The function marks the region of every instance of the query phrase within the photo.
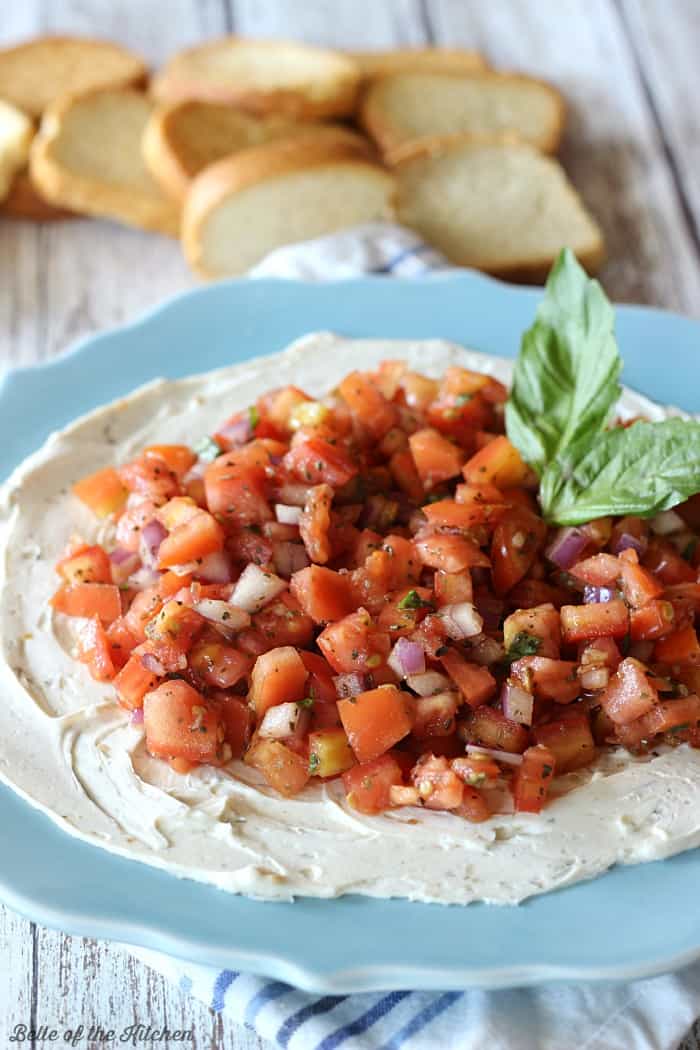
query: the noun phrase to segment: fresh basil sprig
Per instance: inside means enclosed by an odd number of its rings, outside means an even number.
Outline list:
[[[568,248],[561,253],[550,274],[535,323],[523,337],[506,412],[507,435],[540,477],[540,501],[544,517],[553,524],[573,525],[607,515],[649,516],[674,506],[700,491],[700,422],[674,418],[659,422],[638,422],[629,427],[606,429],[621,390],[618,380],[622,364],[614,334],[614,311],[598,282],[589,278]]]

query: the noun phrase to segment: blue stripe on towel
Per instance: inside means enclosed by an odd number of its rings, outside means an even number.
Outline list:
[[[256,1017],[265,1005],[292,990],[289,985],[279,982],[269,982],[263,986],[259,992],[250,1000],[246,1007],[244,1019],[244,1023],[249,1027],[253,1027]]]
[[[344,1025],[326,1037],[315,1050],[333,1050],[350,1037],[359,1035],[366,1031],[378,1021],[386,1016],[391,1010],[412,993],[407,991],[394,992],[382,998],[372,1007],[353,1021]]]
[[[218,974],[214,983],[211,1004],[210,1008],[216,1012],[221,1012],[224,1007],[225,994],[233,982],[239,976],[238,972],[227,970],[223,970]]]
[[[297,1030],[309,1019],[329,1012],[346,999],[346,996],[326,996],[309,1003],[295,1013],[288,1017],[279,1029],[275,1037],[280,1046],[286,1050],[290,1040]]]
[[[452,1005],[463,996],[464,992],[448,992],[433,1000],[396,1033],[387,1043],[383,1044],[381,1050],[398,1050],[410,1038],[419,1032],[428,1024]]]

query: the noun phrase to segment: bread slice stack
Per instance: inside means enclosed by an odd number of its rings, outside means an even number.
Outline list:
[[[152,231],[175,235],[179,232],[179,206],[165,195],[146,167],[141,151],[141,138],[154,106],[144,93],[129,88],[108,88],[63,96],[46,111],[40,130],[32,146],[30,166],[32,180],[46,199],[56,206],[89,215],[111,219]]]
[[[26,114],[11,104],[0,99],[0,202],[8,196],[17,173],[25,167],[28,159],[30,146],[34,133],[33,123]]]
[[[244,273],[271,251],[284,244],[312,239],[356,224],[393,218],[394,177],[375,162],[363,140],[351,132],[318,129],[294,138],[244,150],[205,169],[194,181],[184,203],[182,230],[183,247],[188,261],[198,274],[209,279]]]

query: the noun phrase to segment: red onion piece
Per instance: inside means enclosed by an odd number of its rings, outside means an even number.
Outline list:
[[[483,629],[484,623],[483,619],[472,602],[462,602],[444,605],[438,612],[448,636],[454,640],[462,640],[480,635]]]
[[[584,604],[606,603],[614,600],[618,597],[618,593],[615,588],[607,587],[598,587],[590,585],[584,585],[583,598]]]
[[[137,708],[132,710],[130,718],[130,725],[139,725],[143,724],[144,720],[144,713],[143,708]]]
[[[161,544],[168,534],[162,523],[154,519],[145,525],[141,532],[139,550],[142,563],[148,568],[152,569],[156,569],[158,564],[158,552]]]
[[[332,677],[338,699],[347,699],[358,695],[371,689],[372,685],[370,676],[359,672],[351,672]]]
[[[610,675],[610,669],[604,666],[600,667],[593,666],[587,669],[578,675],[582,687],[587,691],[594,692],[607,687]]]
[[[194,571],[194,575],[206,583],[217,583],[222,584],[231,582],[233,574],[229,557],[223,550],[206,555],[196,567]]]
[[[645,553],[648,545],[647,537],[637,537],[624,531],[616,540],[612,548],[612,553],[616,555],[627,549],[634,549],[641,556]]]
[[[403,678],[411,674],[418,674],[424,672],[426,668],[425,661],[425,653],[422,646],[401,636],[396,643],[388,659],[388,664],[396,674]]]
[[[137,553],[118,547],[110,555],[112,578],[113,582],[118,585],[126,583],[130,576],[138,570],[141,564],[139,556]]]
[[[506,765],[519,766],[522,762],[524,757],[520,754],[515,754],[496,749],[484,747],[478,745],[468,744],[466,748],[466,753],[472,755],[488,756],[496,761]]]
[[[157,584],[160,578],[160,573],[153,569],[143,566],[130,575],[127,582],[131,586],[137,589],[143,589]]]
[[[298,525],[301,517],[302,511],[302,507],[283,504],[279,503],[275,505],[275,515],[278,522],[285,524]]]
[[[273,561],[276,569],[280,576],[288,578],[311,563],[305,548],[302,543],[285,541],[280,541],[273,544]]]
[[[578,560],[589,541],[588,536],[580,529],[576,527],[566,527],[559,530],[550,545],[545,552],[547,558],[563,570],[567,570]]]
[[[406,675],[406,682],[410,689],[422,697],[429,697],[450,689],[452,684],[450,679],[446,676],[437,671],[427,670],[427,671]]]
[[[250,613],[257,613],[287,588],[287,582],[275,574],[263,571],[258,565],[250,563],[246,567],[236,583],[231,598],[231,604]]]
[[[140,657],[142,665],[144,668],[152,673],[162,677],[166,674],[166,669],[153,653],[147,652],[143,652]]]
[[[120,565],[129,559],[135,558],[137,556],[133,552],[125,548],[117,547],[110,553],[109,558],[113,565]]]
[[[309,498],[310,486],[298,483],[290,482],[286,482],[275,488],[274,493],[275,499],[280,503],[287,506],[295,506],[303,508]]]
[[[203,478],[209,463],[205,460],[199,460],[196,461],[183,477],[182,483],[184,487],[192,481],[199,480]]]
[[[508,681],[502,686],[501,697],[503,712],[506,717],[514,721],[528,726],[532,725],[534,706],[534,696],[513,682]]]
[[[234,417],[218,430],[218,434],[225,439],[226,443],[234,447],[243,445],[250,441],[253,435],[249,414],[247,412],[238,417]]]
[[[193,607],[196,612],[211,623],[223,634],[228,637],[232,636],[238,631],[250,626],[251,619],[248,613],[223,600],[206,598],[195,602]]]

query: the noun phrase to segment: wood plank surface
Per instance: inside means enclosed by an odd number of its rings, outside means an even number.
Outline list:
[[[616,299],[649,302],[700,316],[700,116],[693,93],[700,33],[700,7],[695,0],[559,0],[556,5],[523,0],[253,0],[34,0],[2,5],[0,46],[41,32],[73,32],[110,38],[136,49],[155,65],[177,48],[229,31],[260,37],[290,37],[328,46],[361,48],[439,44],[478,47],[497,68],[524,70],[549,79],[565,94],[570,114],[562,158],[574,182],[604,227],[610,255],[601,277]],[[49,357],[88,332],[119,323],[193,283],[175,241],[102,222],[77,220],[44,226],[12,221],[0,224],[0,365],[28,364]],[[37,926],[0,907],[0,1047],[6,1047],[15,1024],[53,1024],[63,1027],[94,1023],[119,1030],[135,1022],[193,1029],[197,1049],[258,1050],[264,1045],[252,1033],[211,1012],[114,945],[71,937]],[[689,1033],[682,1050],[700,1050],[697,1034]]]

